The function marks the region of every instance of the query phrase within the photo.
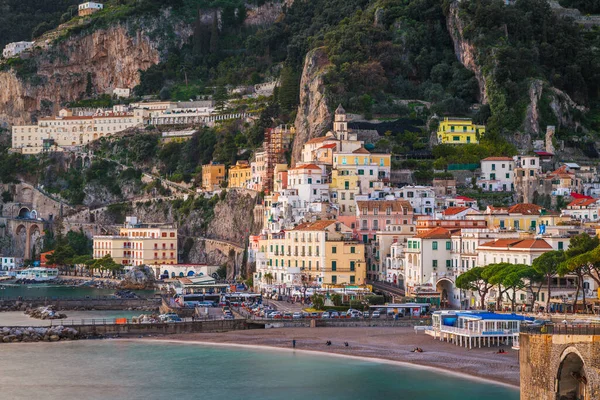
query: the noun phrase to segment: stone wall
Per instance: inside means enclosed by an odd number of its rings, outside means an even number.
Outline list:
[[[558,396],[560,369],[564,359],[574,353],[583,361],[585,373],[585,396],[583,400],[600,399],[600,335],[522,334],[520,336],[520,374],[521,400],[553,400],[562,399]]]
[[[52,305],[58,310],[73,310],[77,309],[88,310],[119,310],[136,309],[153,310],[158,309],[161,303],[161,299],[118,299],[114,298],[98,299],[59,299],[42,298],[38,299],[27,299],[22,301],[8,300],[4,299],[0,301],[0,310],[6,309],[8,310],[32,308],[36,307]]]

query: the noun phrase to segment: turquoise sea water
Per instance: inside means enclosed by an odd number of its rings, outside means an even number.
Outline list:
[[[192,399],[329,400],[347,399],[466,400],[516,400],[520,397],[517,390],[502,386],[464,379],[427,370],[372,362],[296,352],[287,352],[178,344],[129,342],[116,340],[2,345],[0,367],[0,399],[62,399],[113,399],[150,400],[157,399],[180,400]]]
[[[24,298],[36,298],[40,297],[57,298],[74,298],[97,297],[110,296],[114,294],[115,289],[101,289],[93,287],[76,286],[78,287],[62,286],[47,284],[13,285],[0,284],[0,297],[11,298],[15,298],[20,296]],[[152,297],[155,291],[134,291],[143,297]]]

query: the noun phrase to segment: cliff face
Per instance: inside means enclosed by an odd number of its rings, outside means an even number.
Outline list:
[[[479,101],[485,105],[487,102],[487,92],[485,78],[481,69],[476,60],[476,50],[473,44],[464,39],[463,33],[464,29],[464,25],[459,16],[459,7],[458,2],[454,1],[450,5],[447,17],[447,28],[453,40],[455,53],[459,61],[468,69],[474,73],[479,85]]]
[[[29,79],[19,79],[13,71],[0,72],[0,117],[0,122],[11,124],[19,124],[30,123],[40,114],[40,110],[55,111],[62,103],[78,99],[85,93],[89,74],[93,92],[98,94],[109,93],[116,87],[132,88],[139,83],[140,71],[160,62],[160,40],[151,39],[145,30],[137,30],[125,24],[121,24],[87,34],[73,36],[46,49],[35,52],[33,61],[37,64],[37,75]],[[186,40],[191,33],[189,27],[181,26],[177,31],[178,41]]]
[[[292,165],[301,160],[301,153],[302,147],[308,140],[322,135],[331,123],[332,119],[332,114],[328,108],[325,95],[324,76],[330,66],[330,62],[324,48],[318,48],[308,52],[306,56],[300,84],[300,102],[295,122],[296,134],[293,145],[292,152]]]

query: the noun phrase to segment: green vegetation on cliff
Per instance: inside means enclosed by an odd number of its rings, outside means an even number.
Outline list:
[[[597,30],[587,31],[569,19],[561,18],[554,13],[546,0],[517,0],[515,5],[507,6],[500,0],[461,1],[459,15],[465,26],[463,34],[477,49],[477,60],[486,78],[491,115],[487,132],[500,134],[504,129],[513,132],[521,127],[529,100],[529,88],[533,79],[539,79],[565,92],[577,103],[597,108],[600,95],[600,37]],[[575,118],[582,119],[582,115],[574,115]],[[543,95],[548,96],[546,88]]]

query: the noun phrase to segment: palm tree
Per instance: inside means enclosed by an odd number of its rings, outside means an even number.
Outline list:
[[[270,273],[266,273],[263,278],[264,278],[269,285],[271,285],[273,281],[274,277],[273,277],[272,273],[268,272]]]

